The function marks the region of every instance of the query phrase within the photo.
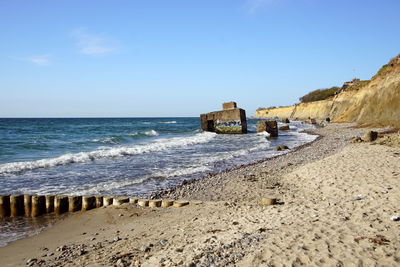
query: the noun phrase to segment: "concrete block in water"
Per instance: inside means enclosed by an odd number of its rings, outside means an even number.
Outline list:
[[[82,197],[80,196],[68,196],[68,210],[69,212],[73,212],[80,211],[82,208]]]
[[[278,125],[276,121],[274,120],[262,120],[258,122],[257,123],[256,128],[257,132],[263,132],[265,131],[269,133],[271,137],[277,137],[278,135]]]
[[[46,213],[53,213],[54,211],[54,202],[55,196],[53,195],[46,195],[45,198],[45,203]]]
[[[107,206],[112,205],[113,201],[113,197],[109,196],[103,196],[103,206]]]
[[[95,196],[82,196],[82,211],[85,211],[90,210],[96,208],[96,200]]]
[[[96,199],[96,208],[98,208],[102,206],[103,206],[103,196],[97,196],[95,197]]]
[[[10,195],[1,195],[0,198],[0,217],[6,217],[10,215]]]
[[[189,203],[188,201],[176,201],[173,203],[173,207],[182,207],[190,204]]]
[[[165,200],[162,200],[161,207],[168,207],[172,206],[174,202],[173,200],[168,200],[169,199]]]
[[[46,210],[46,200],[45,196],[37,195],[32,195],[31,200],[32,206],[31,212],[31,216],[34,217],[41,216],[39,215],[45,214]]]
[[[118,206],[123,204],[125,203],[129,203],[129,198],[127,197],[117,197],[113,199],[113,204],[114,206]]]
[[[10,198],[10,215],[11,217],[15,217],[24,215],[25,212],[24,207],[24,196],[22,195],[11,195]]]
[[[149,200],[145,199],[139,199],[138,201],[138,205],[144,207],[148,206],[149,204]]]
[[[55,196],[54,203],[54,213],[57,215],[59,215],[68,211],[69,209],[68,196],[58,195],[60,196]]]
[[[136,204],[138,202],[139,198],[140,197],[130,197],[129,199],[129,203],[134,204]]]
[[[161,200],[149,200],[149,207],[152,208],[160,207],[162,202]]]
[[[25,216],[31,216],[32,200],[32,196],[30,195],[24,195],[24,212]]]

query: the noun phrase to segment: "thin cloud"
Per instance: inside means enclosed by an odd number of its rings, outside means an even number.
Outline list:
[[[47,66],[51,64],[51,62],[49,58],[49,55],[35,55],[37,56],[32,56],[24,58],[20,58],[16,59],[19,60],[33,63],[39,66]]]
[[[86,28],[79,28],[72,32],[71,36],[76,39],[76,44],[80,52],[80,53],[88,55],[105,55],[113,53],[118,51],[119,49],[118,41],[98,34],[89,33]]]
[[[256,12],[260,9],[275,3],[281,0],[247,0],[245,4],[245,9],[246,9],[248,13],[252,14]]]

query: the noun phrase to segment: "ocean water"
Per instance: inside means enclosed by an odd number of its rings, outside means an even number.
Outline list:
[[[181,183],[185,179],[196,179],[207,173],[214,173],[240,165],[250,163],[286,152],[278,152],[273,149],[278,145],[285,144],[291,148],[313,141],[316,137],[299,131],[313,127],[313,126],[296,121],[291,122],[291,131],[281,131],[279,138],[269,139],[263,134],[256,134],[255,129],[256,120],[248,120],[249,133],[244,135],[220,135],[201,131],[199,118],[73,118],[69,119],[0,119],[0,194],[62,194],[71,195],[104,194],[138,196],[145,197],[156,191]],[[0,231],[0,246],[8,242],[7,231],[15,233],[16,229],[11,230],[3,225]],[[30,232],[25,229],[22,233]]]

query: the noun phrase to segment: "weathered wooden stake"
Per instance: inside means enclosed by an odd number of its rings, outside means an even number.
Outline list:
[[[98,208],[102,206],[103,206],[103,196],[97,196],[95,197],[96,199],[96,208]]]
[[[52,213],[54,212],[54,208],[55,196],[53,195],[46,195],[45,198],[46,206],[45,204],[46,208],[45,206],[46,210],[46,213]]]
[[[96,198],[93,196],[82,196],[82,211],[85,211],[93,209],[96,207]]]
[[[68,211],[69,207],[68,200],[68,196],[58,195],[59,196],[55,196],[54,203],[54,213],[57,215],[59,215]]]
[[[130,197],[129,199],[129,203],[136,204],[138,202],[139,198],[137,197]]]
[[[80,211],[82,208],[82,197],[80,196],[68,196],[68,204],[69,206],[68,211],[71,212]]]
[[[129,203],[129,198],[127,197],[117,197],[113,199],[113,204],[114,206],[118,206],[123,204],[125,203]]]
[[[45,213],[46,209],[46,200],[45,196],[33,195],[32,194],[31,200],[32,204],[31,215],[32,217],[36,217],[41,215]]]
[[[145,199],[139,199],[138,201],[138,205],[144,207],[149,205],[149,200]]]
[[[182,207],[190,204],[189,203],[188,201],[176,201],[173,203],[173,207],[179,207],[177,208]]]
[[[24,195],[24,210],[25,216],[26,216],[30,217],[31,215],[32,203],[32,196],[30,195]]]
[[[162,202],[161,200],[149,200],[149,207],[152,208],[160,207]]]
[[[6,217],[10,215],[10,195],[1,195],[0,198],[0,217]]]
[[[172,200],[162,200],[161,207],[169,207],[173,205],[174,201]]]
[[[112,205],[113,201],[113,197],[109,196],[103,196],[103,206],[107,206]]]

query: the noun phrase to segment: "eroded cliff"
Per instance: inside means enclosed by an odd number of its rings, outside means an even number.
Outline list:
[[[400,54],[379,70],[379,71],[370,81],[357,83],[352,86],[345,86],[333,97],[324,100],[299,104],[291,106],[285,107],[262,109],[257,110],[254,117],[259,118],[292,118],[305,119],[309,118],[324,119],[329,117],[333,122],[356,122],[364,124],[387,125],[400,125]]]

